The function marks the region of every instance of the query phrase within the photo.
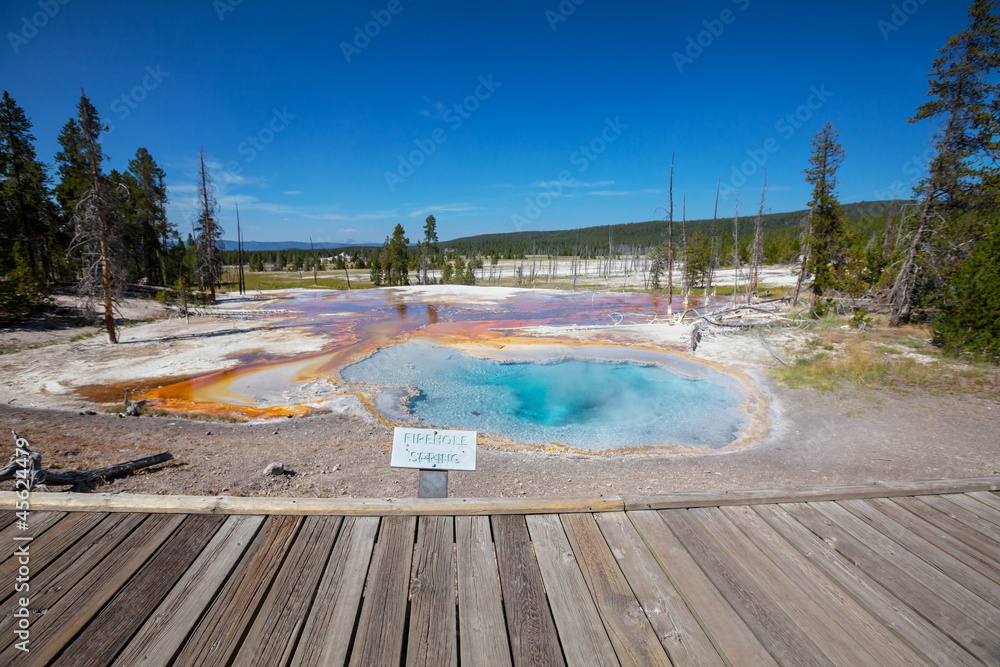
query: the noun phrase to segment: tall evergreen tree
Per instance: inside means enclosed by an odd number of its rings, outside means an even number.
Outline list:
[[[63,220],[68,223],[72,217],[76,205],[90,187],[89,165],[86,154],[84,137],[76,118],[71,118],[63,127],[58,137],[60,150],[55,157],[59,180],[55,188],[56,198],[62,212]]]
[[[969,26],[950,38],[933,63],[929,81],[928,101],[920,107],[910,122],[928,120],[940,123],[935,141],[935,154],[930,164],[928,177],[917,185],[918,211],[908,249],[897,273],[889,298],[892,309],[890,324],[895,327],[907,316],[914,298],[915,276],[918,272],[926,276],[924,291],[937,292],[936,286],[946,282],[951,271],[969,255],[976,242],[987,234],[989,213],[997,208],[996,189],[989,186],[997,181],[998,138],[1000,133],[1000,87],[996,79],[1000,69],[1000,23],[996,0],[976,0],[969,8]]]
[[[396,224],[392,236],[388,243],[388,286],[401,286],[409,284],[408,275],[408,259],[407,246],[410,240],[405,237],[405,232],[401,224]]]
[[[430,214],[425,220],[424,233],[424,240],[421,249],[421,284],[427,284],[428,278],[427,273],[429,260],[428,259],[428,253],[438,253],[438,237],[436,231],[436,217]]]
[[[166,256],[168,247],[174,242],[177,236],[176,227],[167,220],[166,207],[168,200],[164,174],[145,147],[140,147],[136,152],[135,158],[129,161],[129,171],[134,180],[132,196],[134,203],[135,217],[140,245],[138,251],[142,264],[142,274],[151,284],[168,285],[171,281],[168,275]]]
[[[809,161],[811,165],[805,171],[807,182],[813,185],[812,199],[808,205],[812,208],[808,269],[814,278],[812,302],[814,306],[818,297],[826,290],[836,286],[835,271],[840,264],[843,247],[843,216],[836,193],[837,181],[836,172],[844,158],[843,148],[838,142],[839,134],[830,122],[817,133],[811,142],[813,151]]]
[[[49,180],[43,164],[37,160],[31,132],[31,124],[24,112],[5,90],[0,107],[0,317],[15,317],[27,314],[44,299],[46,290],[43,280],[53,277],[49,240],[55,216],[55,208],[50,198]]]

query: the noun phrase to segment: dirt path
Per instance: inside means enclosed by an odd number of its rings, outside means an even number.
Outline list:
[[[857,390],[844,395],[785,389],[762,379],[761,383],[770,394],[776,427],[766,439],[741,451],[726,454],[605,457],[513,452],[480,447],[477,472],[452,472],[449,492],[454,497],[583,496],[694,490],[781,487],[974,477],[1000,474],[1000,402],[973,398],[891,398]],[[416,495],[416,471],[389,468],[390,428],[354,417],[328,415],[251,424],[214,423],[157,417],[121,418],[111,415],[0,406],[0,426],[9,445],[11,428],[30,441],[48,467],[90,469],[169,450],[176,459],[160,469],[106,484],[100,491],[160,494],[350,497],[408,497]],[[277,478],[264,476],[263,469],[271,461],[280,461],[293,473]]]

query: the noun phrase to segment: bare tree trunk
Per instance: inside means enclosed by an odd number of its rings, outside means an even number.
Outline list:
[[[668,317],[672,317],[673,313],[672,303],[673,271],[672,239],[673,229],[672,225],[673,221],[673,187],[674,165],[675,153],[672,154],[669,188],[668,236],[667,257],[668,285],[668,294],[667,311]]]
[[[908,309],[910,299],[909,284],[917,252],[919,248],[929,223],[931,205],[937,188],[938,175],[936,172],[928,185],[920,215],[917,229],[912,240],[905,259],[896,277],[888,298],[891,308],[889,327],[896,327],[900,325],[903,316]]]
[[[800,270],[796,285],[792,302],[793,307],[797,306],[802,284],[804,280],[809,254],[811,249],[811,245],[810,241],[812,236],[813,221],[812,220],[815,207],[814,205],[809,214],[809,224]]]
[[[758,291],[760,266],[763,260],[763,242],[762,221],[763,211],[767,187],[767,175],[765,169],[764,176],[764,182],[759,211],[755,221],[755,231],[753,251],[751,286],[748,292],[748,303],[750,303],[752,298],[756,296]]]
[[[686,193],[682,201],[682,232],[683,272],[683,308],[686,313],[689,306],[689,298],[690,288],[688,262],[688,250],[686,234]]]
[[[885,233],[883,241],[882,254],[883,258],[887,259],[895,253],[896,241],[895,217],[896,209],[896,195],[894,189],[893,194],[893,199],[888,214]]]
[[[711,228],[710,249],[709,265],[708,269],[705,294],[705,298],[706,305],[708,296],[712,289],[716,257],[715,258],[716,244],[716,222],[717,218],[719,197],[721,188],[721,177],[717,185],[717,194],[715,202],[715,206]]]
[[[101,235],[100,245],[102,256],[102,266],[104,297],[104,310],[105,326],[110,344],[118,342],[114,321],[110,265],[108,257],[107,229],[104,222],[100,204],[98,204],[98,216],[100,217]]]
[[[734,280],[733,304],[736,305],[738,292],[740,263],[739,258],[738,227],[739,223],[738,204],[739,204],[738,191],[735,194],[734,217],[734,230],[733,234],[734,244],[733,254]]]
[[[98,171],[97,158],[97,139],[88,133],[86,138],[89,145],[89,149],[92,185],[97,219],[100,232],[100,245],[105,326],[109,342],[113,344],[118,342],[117,334],[114,321],[112,293],[112,281],[110,261],[110,251],[108,241],[108,229],[104,209],[104,203],[101,191],[101,178]]]
[[[205,239],[207,258],[207,262],[208,280],[212,304],[216,301],[215,282],[214,249],[212,236],[209,232],[209,227],[211,223],[211,214],[209,208],[207,185],[207,179],[204,161],[203,148],[200,156],[202,188],[204,193],[203,200],[203,204],[205,220],[204,223],[206,228]]]
[[[243,269],[243,249],[241,228],[238,207],[238,202],[234,196],[234,206],[236,211],[238,234],[238,265],[239,263],[238,274],[239,292],[241,295],[245,294],[245,279]]]

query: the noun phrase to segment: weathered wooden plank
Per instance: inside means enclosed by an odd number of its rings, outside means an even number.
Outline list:
[[[583,575],[621,665],[670,665],[670,661],[654,630],[620,568],[593,515],[589,514],[562,515],[560,519]]]
[[[933,555],[929,549],[927,553],[911,552],[906,548],[865,523],[836,503],[817,503],[813,506],[824,515],[854,536],[868,548],[886,558],[892,558],[894,563],[964,615],[971,623],[979,626],[978,638],[996,651],[996,657],[1000,660],[1000,628],[997,624],[996,608],[928,561]]]
[[[459,621],[461,664],[466,666],[507,667],[511,665],[510,648],[504,618],[495,550],[488,517],[459,516],[455,518],[457,575],[459,606]]]
[[[517,667],[541,665],[565,665],[555,625],[546,595],[539,568],[523,516],[499,515],[491,517],[498,567],[510,641],[513,664]]]
[[[786,549],[776,549],[767,554],[750,540],[738,524],[746,528],[751,524],[737,515],[724,514],[721,508],[700,508],[689,511],[726,552],[819,648],[833,663],[851,665],[880,663],[883,652],[874,641],[863,642],[863,626],[858,626],[856,617],[849,617],[844,611],[844,596],[832,586],[823,586],[825,577],[809,568],[796,567],[797,561],[788,554]]]
[[[720,665],[725,664],[716,649],[664,572],[625,513],[601,513],[594,516],[621,570],[673,664],[678,665]]]
[[[622,511],[624,502],[618,497],[570,498],[541,498],[425,499],[405,498],[399,499],[267,498],[216,496],[163,496],[157,495],[56,493],[32,495],[32,511],[86,511],[202,514],[206,513],[252,515],[258,514],[302,516],[312,515],[345,516],[440,516],[557,513]],[[0,509],[13,509],[18,498],[13,492],[0,492]],[[989,485],[979,485],[971,489],[987,489]]]
[[[993,559],[954,537],[952,535],[888,499],[875,499],[868,502],[888,517],[952,555],[995,582],[1000,583],[1000,561]]]
[[[879,662],[875,654],[871,653],[855,638],[856,630],[852,619],[848,619],[843,613],[836,597],[828,597],[825,591],[810,580],[807,572],[795,567],[794,561],[782,554],[778,561],[774,561],[762,551],[718,508],[696,508],[688,511],[727,554],[794,622],[830,660],[837,664],[871,664]]]
[[[330,555],[343,517],[310,516],[307,517],[258,611],[257,615],[237,653],[234,664],[266,667],[272,665],[286,665],[293,653],[324,567]]]
[[[922,499],[929,504],[977,531],[997,543],[998,548],[1000,548],[1000,526],[993,515],[1000,514],[979,503],[961,495],[948,495],[944,496]]]
[[[960,506],[974,515],[1000,529],[1000,508],[994,508],[988,504],[981,503],[968,495],[962,494],[952,494],[943,497],[947,500]]]
[[[146,514],[110,516],[38,574],[31,577],[30,597],[32,614],[28,621],[33,624],[40,616],[38,611],[47,609],[56,603],[64,593],[70,590],[93,569],[124,539],[145,520]],[[0,649],[13,642],[13,618],[5,614],[0,620]],[[14,593],[12,585],[9,590]]]
[[[81,629],[91,620],[104,605],[133,575],[174,531],[186,517],[177,515],[154,515],[147,518],[119,544],[115,550],[95,568],[91,568],[84,577],[47,609],[46,613],[31,623],[30,654],[10,646],[0,654],[0,664],[13,666],[46,664],[54,658]]]
[[[122,667],[147,667],[168,665],[195,624],[250,543],[264,521],[264,516],[233,516],[228,517],[186,572],[117,657],[113,664]]]
[[[870,526],[941,572],[949,578],[990,603],[994,607],[1000,610],[1000,585],[985,576],[914,532],[907,526],[894,521],[882,512],[878,511],[870,501],[846,501],[839,504]]]
[[[268,517],[239,562],[195,627],[176,657],[176,664],[206,667],[213,665],[229,665],[238,649],[247,628],[254,618],[260,605],[305,519],[290,517]]]
[[[205,515],[187,516],[181,525],[73,640],[52,664],[64,667],[83,667],[109,664],[150,616],[210,540],[225,518]]]
[[[0,529],[5,529],[9,525],[15,521],[16,517],[16,513],[13,509],[9,510],[0,511]],[[15,493],[15,499],[16,497],[16,491]]]
[[[788,504],[781,507],[860,569],[883,585],[897,597],[917,611],[970,652],[989,662],[993,652],[991,632],[984,629],[981,624],[973,620],[922,582],[897,565],[897,557],[904,551],[898,547],[889,553],[880,553],[870,548],[861,540],[812,506],[801,504]]]
[[[455,607],[456,589],[454,557],[454,519],[450,517],[419,517],[418,524],[418,537],[414,553],[413,574],[410,585],[411,610],[408,626],[408,639],[406,649],[406,666],[458,666],[457,620]]]
[[[626,510],[672,509],[737,505],[769,504],[829,500],[860,499],[878,497],[896,497],[1000,490],[1000,476],[959,480],[940,480],[921,482],[883,482],[861,486],[836,486],[750,490],[687,492],[671,494],[639,495],[622,495]]]
[[[68,513],[51,530],[47,530],[31,541],[26,549],[29,551],[31,576],[36,580],[45,568],[104,519],[108,515],[92,513]],[[20,566],[19,557],[13,557],[21,545],[12,539],[8,544],[13,545],[10,550],[11,556],[0,565],[0,581],[14,582],[15,574]],[[0,604],[8,598],[6,589],[0,596]],[[12,585],[9,594],[15,593]]]
[[[751,508],[806,558],[820,569],[838,585],[933,664],[976,665],[981,662],[897,598],[879,582],[860,569],[778,505],[760,505]]]
[[[358,666],[399,664],[404,637],[409,578],[412,562],[416,521],[415,517],[387,517],[382,519],[378,539],[376,543],[350,664]]]
[[[16,545],[19,539],[31,537],[33,542],[38,540],[53,526],[68,514],[62,512],[32,512],[25,526],[19,521],[12,523],[0,531],[0,545]],[[14,557],[14,550],[4,549],[0,554],[0,565]]]
[[[997,493],[981,492],[971,492],[966,495],[972,498],[987,505],[996,510],[1000,511],[1000,497]]]
[[[295,667],[323,667],[327,665],[341,665],[345,662],[360,605],[365,581],[380,521],[375,517],[346,517],[318,588],[316,596],[291,663]]]
[[[831,605],[837,610],[838,624],[844,633],[863,646],[877,664],[922,664],[926,661],[915,652],[866,608],[852,597],[768,524],[749,507],[724,507],[719,510],[741,531],[744,539],[748,539],[760,549],[781,572],[794,572],[797,584],[802,589],[805,601],[824,601],[828,609]]]
[[[782,664],[809,665],[831,665],[830,661],[823,653],[760,587],[749,577],[715,541],[705,535],[703,527],[691,515],[688,510],[661,510],[660,514],[667,525],[737,612],[775,659]]]
[[[533,515],[525,518],[554,621],[559,635],[567,665],[604,665],[615,666],[619,664],[613,644],[604,629],[601,618],[582,574],[576,558],[557,515]]]
[[[730,664],[770,666],[778,664],[727,600],[706,575],[692,556],[670,530],[656,511],[637,511],[627,513],[657,561],[717,649]]]
[[[991,560],[996,560],[997,549],[994,543],[977,531],[957,521],[951,519],[945,514],[916,498],[898,498],[885,501],[896,504],[945,533],[962,542],[979,553],[981,557]]]

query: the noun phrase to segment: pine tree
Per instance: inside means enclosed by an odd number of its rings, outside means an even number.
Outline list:
[[[811,232],[809,240],[810,253],[807,270],[814,276],[812,303],[815,308],[816,301],[825,291],[836,286],[834,270],[840,264],[843,247],[843,215],[836,194],[837,181],[836,172],[844,158],[843,148],[838,142],[839,134],[830,122],[816,134],[811,143],[813,150],[810,160],[810,167],[805,170],[807,182],[813,185],[812,199],[808,204],[812,210],[811,223]]]
[[[398,286],[408,285],[408,259],[407,246],[410,240],[405,237],[405,232],[401,224],[396,224],[392,236],[388,243],[388,252],[389,286]]]
[[[421,284],[427,285],[428,279],[427,272],[428,268],[428,254],[432,252],[436,254],[438,251],[438,237],[436,231],[436,217],[430,214],[425,220],[424,233],[424,241],[421,247]]]
[[[19,242],[27,256],[27,267],[30,273],[36,276],[53,277],[48,240],[53,222],[54,209],[50,199],[50,181],[43,164],[37,160],[31,132],[31,124],[24,112],[5,90],[0,107],[0,191],[4,203],[3,210],[5,232],[0,232],[5,237],[3,245],[4,249],[12,249],[14,242]]]
[[[175,242],[177,235],[175,226],[168,221],[166,211],[168,200],[164,174],[145,147],[140,147],[136,152],[135,158],[129,161],[129,172],[133,178],[132,197],[135,203],[135,221],[139,230],[138,234],[140,245],[138,249],[142,264],[142,274],[151,284],[168,285],[171,281],[167,270],[166,253],[171,243]]]
[[[969,8],[969,27],[951,38],[933,62],[929,83],[928,100],[909,122],[932,120],[940,123],[928,175],[917,187],[916,197],[920,202],[910,243],[889,295],[891,307],[890,325],[897,326],[908,316],[914,298],[915,278],[919,268],[924,268],[926,291],[934,292],[936,287],[946,281],[951,270],[959,265],[988,230],[983,213],[996,209],[996,189],[987,186],[997,180],[998,135],[1000,131],[1000,85],[996,82],[1000,67],[1000,24],[996,0],[976,0]]]
[[[941,302],[940,314],[934,320],[934,343],[949,352],[1000,363],[1000,261],[1000,216],[994,215],[988,233],[975,247],[972,253],[955,271],[948,284]]]
[[[35,309],[46,297],[45,279],[53,277],[49,239],[56,215],[55,208],[50,199],[49,179],[42,164],[36,158],[30,122],[22,110],[5,91],[0,106],[0,318],[20,317]]]
[[[55,187],[56,200],[61,210],[62,223],[67,230],[71,227],[71,221],[77,204],[90,187],[90,172],[88,160],[85,151],[85,140],[76,118],[71,118],[63,127],[58,137],[58,142],[61,149],[55,156],[59,181]]]

